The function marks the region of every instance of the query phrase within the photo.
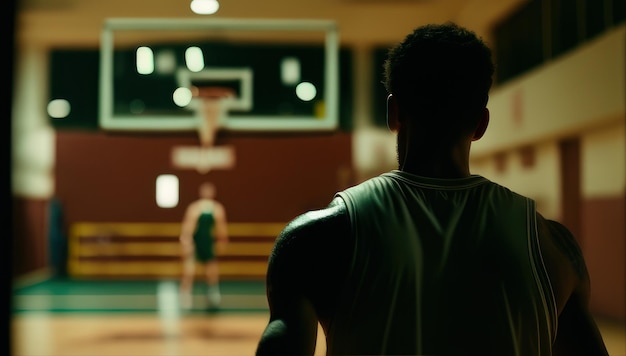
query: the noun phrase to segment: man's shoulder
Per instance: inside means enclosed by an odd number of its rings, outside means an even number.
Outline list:
[[[331,234],[336,233],[338,229],[340,230],[344,229],[349,221],[347,209],[345,204],[341,198],[336,198],[326,207],[321,209],[308,211],[296,217],[287,224],[281,233],[279,237],[319,235],[324,233]]]
[[[333,256],[346,254],[350,246],[351,240],[349,219],[345,205],[340,199],[322,209],[305,212],[292,220],[286,225],[276,239],[270,259],[270,266],[283,266],[284,268],[272,268],[273,274],[288,275],[295,273],[304,273],[313,266],[328,265],[338,265],[340,259]],[[310,275],[308,279],[316,279]]]
[[[280,256],[290,256],[289,259],[298,258],[318,254],[323,254],[326,250],[332,246],[340,247],[349,240],[350,231],[349,219],[345,205],[341,200],[334,200],[330,205],[322,209],[309,211],[302,214],[287,223],[276,239],[272,255],[274,259]]]
[[[544,241],[549,243],[543,246],[550,246],[557,251],[560,256],[565,257],[569,264],[574,270],[579,278],[584,279],[588,278],[588,273],[580,245],[573,233],[563,224],[555,220],[545,218],[538,213],[538,221],[540,234],[543,234]]]
[[[543,229],[543,233],[553,239],[558,239],[567,240],[571,242],[577,243],[575,238],[570,230],[563,224],[555,220],[548,218],[544,217],[541,213],[538,212],[536,213],[538,226],[541,232]]]

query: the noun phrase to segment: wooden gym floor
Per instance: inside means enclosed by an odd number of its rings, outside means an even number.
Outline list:
[[[15,288],[13,297],[12,336],[13,356],[122,356],[131,355],[154,356],[233,355],[253,355],[269,316],[266,302],[263,282],[222,282],[223,308],[218,312],[205,309],[202,284],[197,284],[194,289],[194,308],[185,311],[178,308],[177,281],[122,282],[118,281],[53,281],[49,280]],[[597,319],[611,356],[626,356],[626,330],[623,323]],[[321,327],[318,333],[317,355],[325,355],[325,343]]]

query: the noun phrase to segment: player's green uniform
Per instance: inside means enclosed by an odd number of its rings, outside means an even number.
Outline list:
[[[393,170],[337,194],[345,201],[349,213],[355,245],[344,289],[339,293],[335,316],[328,331],[327,348],[329,354],[366,354],[463,355],[468,354],[535,355],[551,354],[558,317],[553,293],[540,251],[534,202],[484,178],[476,175],[460,179],[437,179],[421,177]]]
[[[202,212],[198,218],[195,231],[194,230],[193,238],[195,246],[195,251],[196,259],[201,262],[206,262],[214,259],[215,257],[213,232],[215,224],[215,220],[212,212]]]

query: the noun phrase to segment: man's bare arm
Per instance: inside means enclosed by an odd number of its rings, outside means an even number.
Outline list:
[[[226,250],[226,245],[229,241],[228,227],[226,213],[225,209],[221,203],[215,202],[214,205],[215,230],[214,234],[216,242],[216,248],[218,253],[222,253]]]
[[[267,288],[270,311],[270,321],[260,341],[257,351],[257,355],[283,353],[305,355],[315,353],[318,323],[326,329],[330,324],[334,314],[336,299],[344,285],[345,278],[350,262],[350,258],[353,244],[346,206],[340,198],[335,198],[327,208],[306,213],[298,217],[288,224],[278,237],[271,255],[267,277]]]
[[[306,226],[298,218],[288,224],[277,238],[274,248],[270,256],[267,274],[267,295],[270,311],[270,320],[262,335],[256,351],[256,355],[275,355],[279,354],[302,355],[312,355],[315,351],[318,321],[313,307],[306,294],[305,281],[308,272],[305,260],[309,258],[304,247],[302,234],[306,234]]]
[[[589,303],[591,290],[590,285],[590,279],[582,252],[575,238],[565,226],[555,221],[547,220],[547,224],[555,246],[566,258],[569,265],[573,282],[573,289],[559,315],[557,336],[554,346],[554,355],[609,355],[599,330],[589,308]]]
[[[197,217],[195,213],[196,209],[194,204],[192,202],[187,208],[181,224],[181,230],[179,238],[182,248],[184,257],[193,252],[193,236],[196,226],[196,217]]]

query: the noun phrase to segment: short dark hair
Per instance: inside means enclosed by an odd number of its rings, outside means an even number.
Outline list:
[[[388,92],[394,95],[401,110],[412,118],[424,116],[437,121],[434,125],[445,127],[453,125],[462,131],[475,128],[481,111],[486,107],[489,91],[491,87],[494,68],[489,47],[473,32],[450,22],[442,24],[429,24],[417,28],[399,44],[389,50],[384,66],[384,84]]]

